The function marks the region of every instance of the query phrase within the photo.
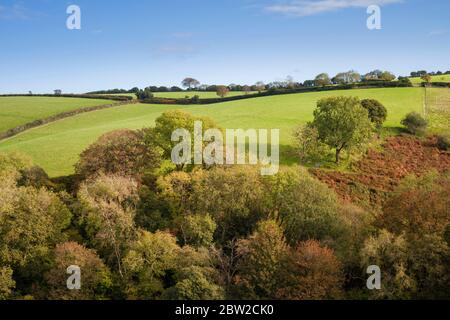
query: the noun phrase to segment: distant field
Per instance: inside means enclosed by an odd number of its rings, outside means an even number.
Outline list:
[[[111,100],[84,99],[80,98],[39,97],[0,97],[0,132],[4,132],[12,128],[40,119],[64,112],[81,108],[107,104],[111,104]]]
[[[412,111],[422,112],[423,108],[424,90],[420,88],[389,88],[383,89],[353,90],[333,92],[307,93],[275,96],[228,102],[219,104],[198,106],[171,106],[138,104],[113,108],[79,115],[31,130],[5,141],[0,142],[0,151],[19,151],[29,154],[34,160],[36,164],[41,166],[52,176],[66,175],[73,172],[73,166],[82,151],[104,133],[121,128],[137,129],[154,125],[154,121],[163,111],[173,109],[181,109],[193,114],[209,116],[217,121],[222,128],[256,128],[277,128],[281,130],[281,145],[286,146],[292,145],[291,136],[293,128],[312,119],[317,100],[324,97],[339,95],[354,96],[378,99],[388,108],[389,116],[385,126],[390,127],[398,127],[405,114]],[[282,162],[287,160],[282,153]]]
[[[154,93],[155,97],[168,98],[185,98],[186,96],[190,98],[196,95],[197,95],[201,98],[218,98],[218,95],[214,92],[184,91],[182,92],[164,92]],[[243,92],[236,91],[232,91],[228,93],[227,97],[244,95],[247,93]],[[251,92],[249,93],[253,93],[255,92]]]
[[[450,74],[446,74],[448,75],[444,75],[432,76],[432,82],[450,82]],[[411,82],[416,85],[420,84],[424,81],[421,78],[417,77],[415,78],[410,78]]]
[[[185,91],[181,92],[155,92],[154,95],[155,97],[166,98],[176,98],[178,99],[187,97],[191,98],[196,95],[197,95],[201,98],[218,98],[217,94],[214,92],[192,91]],[[237,92],[229,92],[228,96],[226,97],[244,95],[247,93],[243,92],[235,91]],[[136,100],[136,95],[134,94],[128,93],[125,93],[121,94],[113,94],[111,95],[120,96],[128,96],[132,97]],[[254,92],[248,92],[251,93],[256,93]]]
[[[121,93],[117,94],[102,94],[100,95],[107,96],[118,96],[133,97],[131,98],[136,99],[136,95],[133,93]]]

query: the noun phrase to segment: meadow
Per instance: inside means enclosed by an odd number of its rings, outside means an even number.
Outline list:
[[[17,151],[25,153],[31,156],[37,165],[41,166],[52,176],[59,176],[73,173],[73,166],[76,162],[80,153],[101,135],[112,130],[125,128],[138,129],[154,125],[154,120],[166,110],[179,109],[197,115],[208,116],[212,118],[223,128],[256,128],[275,128],[280,129],[282,147],[292,145],[292,131],[298,125],[303,124],[313,119],[313,113],[318,99],[329,96],[342,95],[377,99],[387,107],[389,114],[385,126],[389,128],[399,127],[401,119],[409,112],[413,111],[422,112],[423,108],[424,90],[420,88],[390,88],[382,89],[351,90],[339,92],[304,93],[257,98],[210,105],[194,106],[176,106],[137,104],[123,106],[82,114],[30,130],[12,138],[0,142],[0,151]],[[286,162],[282,155],[282,162]]]
[[[440,75],[432,76],[432,82],[450,82],[450,74],[445,74],[447,75]],[[423,81],[420,77],[416,77],[414,78],[410,78],[411,82],[415,85],[420,85]]]
[[[84,99],[80,98],[40,97],[0,97],[0,133],[21,125],[40,119],[68,111],[76,110],[80,108],[89,107],[107,104],[111,104],[111,100]]]

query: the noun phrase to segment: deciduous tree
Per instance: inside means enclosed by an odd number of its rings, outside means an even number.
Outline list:
[[[368,111],[371,122],[379,129],[380,129],[387,118],[387,110],[378,100],[372,99],[365,99],[361,101],[361,105]]]
[[[200,84],[201,83],[197,80],[193,78],[188,77],[183,80],[181,84],[182,84],[182,86],[189,89],[190,90],[199,86]]]
[[[83,151],[78,162],[75,167],[76,173],[85,178],[91,177],[100,173],[109,174],[117,174],[134,177],[157,168],[160,164],[160,154],[153,143],[147,138],[146,140],[144,131],[118,130],[103,135],[93,144]]]
[[[314,117],[313,126],[318,130],[320,140],[336,150],[336,163],[339,163],[342,150],[357,146],[365,142],[370,138],[372,130],[372,126],[369,119],[367,110],[362,107],[358,98],[350,97],[333,97],[320,100],[314,113]]]
[[[223,98],[228,95],[230,90],[229,89],[228,87],[224,86],[218,86],[216,92],[219,97]]]
[[[91,243],[106,260],[111,265],[116,268],[121,276],[123,276],[123,270],[121,264],[124,253],[135,238],[136,234],[136,230],[134,222],[135,212],[135,205],[137,198],[137,185],[135,181],[131,179],[118,176],[108,176],[102,175],[94,180],[86,182],[82,184],[78,193],[78,197],[82,205],[80,222],[84,229]]]
[[[86,248],[74,242],[68,242],[57,245],[54,251],[50,270],[46,273],[44,277],[46,285],[47,294],[46,298],[58,300],[82,300],[105,299],[112,285],[111,275],[108,269],[94,251]],[[82,284],[80,290],[68,290],[65,284],[67,280],[66,268],[73,265],[80,267],[82,277],[81,281]]]

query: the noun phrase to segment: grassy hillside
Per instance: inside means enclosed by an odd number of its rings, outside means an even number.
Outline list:
[[[429,128],[431,132],[434,132],[438,133],[444,131],[450,131],[450,89],[428,88],[427,91],[427,107],[426,114],[430,124]]]
[[[111,104],[111,100],[103,100],[76,98],[42,97],[0,97],[0,132],[4,132],[10,129],[33,121],[38,119],[42,119],[56,114],[81,108],[107,104]]]
[[[432,76],[432,82],[450,82],[450,74],[446,74],[448,75],[444,75]],[[411,82],[416,85],[418,85],[422,83],[423,81],[421,78],[417,77],[415,78],[410,78]]]
[[[0,142],[0,151],[20,151],[31,155],[35,163],[43,167],[50,175],[55,176],[73,173],[73,165],[77,160],[80,153],[103,133],[120,128],[138,129],[144,127],[153,125],[155,120],[163,111],[173,109],[181,109],[197,115],[209,116],[214,119],[224,128],[277,128],[281,130],[281,144],[285,146],[291,145],[291,134],[294,127],[312,120],[315,106],[318,99],[329,96],[344,95],[378,99],[387,107],[389,114],[386,126],[391,127],[398,127],[405,114],[411,111],[421,112],[423,108],[423,88],[391,88],[383,89],[354,90],[335,92],[306,93],[267,97],[236,101],[212,105],[194,106],[169,106],[140,104],[119,107],[83,114],[31,130],[8,140]],[[282,156],[282,161],[286,162],[286,157]]]

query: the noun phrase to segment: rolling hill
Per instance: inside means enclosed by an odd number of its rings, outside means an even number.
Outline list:
[[[294,127],[311,120],[317,100],[324,97],[338,95],[347,95],[378,99],[388,108],[389,116],[386,123],[386,127],[398,127],[403,116],[410,111],[421,112],[423,107],[423,90],[419,88],[391,88],[385,89],[351,90],[339,92],[331,92],[309,93],[275,96],[228,102],[219,104],[198,106],[175,106],[136,104],[123,106],[82,114],[30,130],[10,139],[0,142],[0,151],[19,151],[30,155],[34,160],[36,164],[41,166],[52,176],[66,175],[73,172],[73,166],[81,152],[101,135],[109,131],[122,128],[137,129],[153,125],[155,120],[162,112],[172,109],[181,109],[196,115],[208,116],[216,120],[222,128],[277,128],[281,130],[281,145],[286,146],[292,145],[291,134]]]
[[[104,100],[77,98],[49,97],[0,97],[0,133],[4,132],[15,127],[40,119],[55,115],[57,114],[82,108],[102,105],[111,104],[111,100]]]

